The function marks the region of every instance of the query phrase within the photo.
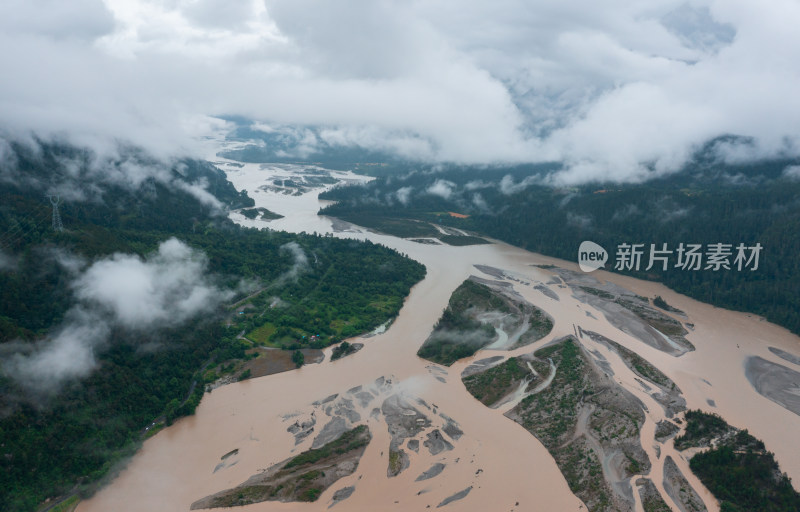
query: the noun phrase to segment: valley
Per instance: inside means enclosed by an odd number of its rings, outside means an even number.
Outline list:
[[[421,243],[366,230],[317,215],[319,188],[300,196],[254,191],[272,176],[256,164],[231,165],[218,161],[236,188],[250,191],[258,206],[282,215],[281,228],[372,241],[395,249],[426,265],[427,275],[413,290],[387,331],[355,341],[365,345],[358,352],[330,363],[331,348],[325,349],[326,361],[300,369],[226,385],[205,396],[194,416],[182,419],[149,440],[115,481],[79,506],[78,511],[129,510],[186,510],[197,500],[240,484],[256,473],[312,447],[324,434],[366,424],[372,437],[356,469],[309,503],[259,503],[246,506],[247,510],[326,510],[330,504],[345,510],[420,509],[442,505],[452,510],[578,510],[591,503],[590,510],[602,510],[602,502],[638,511],[662,504],[676,511],[690,506],[718,510],[717,500],[688,467],[691,453],[676,450],[671,436],[662,434],[667,423],[683,429],[683,407],[717,413],[732,425],[759,438],[794,482],[800,478],[800,453],[791,433],[800,427],[800,416],[758,392],[751,383],[758,366],[744,366],[752,356],[786,367],[793,364],[777,354],[797,355],[800,339],[752,314],[727,311],[690,299],[659,284],[600,271],[590,276],[576,272],[576,264],[535,254],[495,241],[489,245],[457,246]],[[500,350],[488,346],[446,368],[416,357],[459,285],[472,276],[511,291],[552,318],[552,330],[536,342]],[[586,401],[560,435],[573,432],[583,440],[580,448],[596,454],[586,470],[601,476],[592,495],[574,488],[560,455],[533,427],[547,425],[529,415],[532,400],[551,392],[550,371],[559,380],[563,358],[551,350],[568,342],[592,376],[588,382],[604,382],[605,394],[626,396],[629,426],[603,420],[603,411],[623,407],[615,401]],[[511,359],[541,362],[531,366],[541,377],[535,380],[526,363],[487,406],[470,395],[461,379],[471,365],[487,359],[475,376]],[[237,464],[212,472],[222,455],[238,449]],[[651,303],[656,296],[683,313],[660,310]],[[693,492],[676,495],[674,481],[686,482]],[[307,425],[301,438],[287,430],[292,424]],[[668,336],[653,326],[680,326]],[[257,223],[263,221],[238,218],[236,222]],[[616,432],[623,444],[610,437]]]

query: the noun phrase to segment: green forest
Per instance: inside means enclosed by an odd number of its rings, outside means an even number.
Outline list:
[[[452,294],[448,304],[429,337],[418,350],[417,356],[448,367],[459,359],[470,356],[491,342],[495,335],[495,329],[491,324],[482,322],[475,318],[473,309],[510,311],[506,303],[493,294],[487,286],[466,279]]]
[[[713,447],[696,454],[690,460],[690,468],[719,501],[721,512],[784,512],[800,510],[800,494],[795,491],[788,476],[781,471],[771,452],[767,451],[763,442],[750,435],[747,430],[739,430],[730,426],[718,415],[705,413],[698,410],[686,411],[687,426],[685,433],[675,439],[675,446],[681,450],[691,446],[708,446],[710,439],[720,439]]]
[[[55,393],[32,396],[19,382],[0,372],[0,499],[4,511],[33,511],[48,497],[89,494],[156,429],[194,411],[204,394],[204,371],[211,366],[245,357],[245,351],[260,342],[238,336],[243,330],[250,334],[265,326],[274,326],[274,334],[260,343],[294,348],[326,345],[374,328],[396,315],[411,287],[425,275],[425,267],[383,246],[328,237],[240,228],[226,218],[227,209],[253,206],[252,200],[232,187],[221,171],[204,162],[184,161],[166,166],[132,149],[101,165],[91,152],[70,146],[40,143],[35,147],[14,144],[14,156],[0,166],[0,248],[4,263],[0,270],[0,349],[3,359],[40,345],[75,313],[78,270],[67,262],[84,261],[83,266],[119,255],[136,255],[146,262],[164,241],[174,237],[205,256],[207,277],[221,290],[232,290],[230,299],[181,323],[153,328],[132,328],[112,323],[106,341],[94,348],[98,366],[84,378],[70,380]],[[55,188],[61,197],[59,209],[64,231],[53,231],[52,207],[46,195]],[[200,202],[186,186],[201,183],[220,203]],[[134,164],[152,175],[132,184],[124,170]],[[48,376],[30,375],[33,380]]]
[[[610,253],[606,269],[613,271],[616,248],[621,244],[645,243],[645,254],[639,271],[620,271],[640,278],[659,281],[679,292],[713,305],[760,314],[769,320],[800,334],[800,221],[800,181],[783,176],[783,170],[797,161],[772,161],[736,165],[720,163],[701,151],[693,163],[678,171],[635,184],[597,183],[562,187],[548,180],[549,173],[560,168],[558,164],[550,164],[504,167],[412,166],[403,175],[374,180],[366,185],[335,188],[322,196],[339,202],[324,209],[323,214],[354,222],[367,220],[377,229],[406,219],[450,226],[501,240],[532,251],[576,262],[581,241],[595,241]],[[719,243],[762,247],[758,270],[686,270],[674,267],[678,257],[674,252],[666,272],[658,265],[646,272],[650,244],[676,251],[680,243],[706,245]],[[436,182],[445,183],[450,193],[447,198],[428,192]],[[453,212],[468,216],[460,219],[446,213]],[[396,191],[404,189],[402,202]]]

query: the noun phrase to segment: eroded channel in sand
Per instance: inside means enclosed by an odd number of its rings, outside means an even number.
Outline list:
[[[458,422],[464,434],[445,455],[432,456],[423,450],[409,453],[411,467],[396,477],[387,479],[389,436],[384,422],[370,418],[366,420],[374,436],[355,473],[334,485],[314,504],[272,502],[246,506],[245,510],[326,510],[334,490],[354,484],[356,492],[333,510],[423,510],[470,486],[468,496],[447,506],[451,510],[578,510],[583,504],[572,495],[548,451],[523,428],[502,415],[506,408],[488,409],[467,393],[458,376],[471,362],[500,352],[482,352],[445,370],[414,355],[442,313],[453,290],[468,276],[481,274],[472,265],[481,264],[508,270],[523,278],[514,284],[516,290],[555,319],[554,331],[544,340],[502,355],[523,355],[553,338],[576,332],[576,326],[602,334],[641,355],[680,386],[689,407],[718,413],[734,426],[748,429],[774,452],[783,470],[800,482],[800,451],[790,433],[800,430],[800,418],[754,391],[744,374],[744,360],[753,355],[779,363],[783,361],[767,348],[771,346],[797,355],[800,341],[785,330],[747,314],[729,312],[683,297],[660,285],[601,272],[595,275],[646,297],[658,295],[685,312],[696,328],[687,337],[698,349],[676,358],[649,346],[611,326],[600,311],[574,299],[569,289],[554,287],[558,301],[533,288],[552,279],[552,274],[532,264],[553,264],[575,270],[574,264],[540,256],[503,244],[461,247],[424,244],[354,229],[336,235],[370,240],[392,247],[427,265],[428,275],[412,292],[399,316],[386,332],[367,339],[361,351],[338,361],[224,386],[205,396],[195,416],[183,419],[146,442],[124,472],[108,487],[77,508],[81,511],[135,510],[184,511],[197,499],[233,486],[299,450],[282,417],[288,413],[305,411],[315,400],[387,377],[409,396],[421,398]],[[246,223],[301,232],[333,233],[334,222],[316,215],[318,191],[299,196],[282,196],[269,192],[253,193],[269,174],[256,165],[246,164],[228,174],[238,189],[247,188],[256,203],[286,217],[268,224],[253,220]],[[660,458],[656,458],[652,444],[655,423],[664,415],[659,405],[641,388],[623,362],[599,343],[593,345],[609,362],[619,382],[644,402],[649,416],[642,430],[643,446],[654,465],[649,476],[663,496],[662,462],[669,454],[706,501],[708,497],[669,442],[661,446]],[[444,459],[445,470],[433,479],[415,482],[420,473]],[[214,472],[222,456],[238,448],[237,463]]]

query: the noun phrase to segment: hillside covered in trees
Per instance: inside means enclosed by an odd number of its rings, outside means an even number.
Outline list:
[[[204,371],[226,361],[242,359],[254,343],[239,334],[271,322],[299,347],[313,344],[303,333],[326,334],[317,346],[336,342],[346,336],[370,330],[395,316],[411,287],[424,276],[424,267],[380,245],[325,237],[240,228],[227,219],[228,209],[252,206],[252,200],[232,187],[221,171],[203,161],[160,162],[134,149],[120,149],[111,157],[63,144],[4,142],[0,172],[0,360],[0,504],[7,511],[34,511],[46,498],[93,491],[94,485],[135,449],[151,428],[192,413],[204,394]],[[53,230],[53,204],[56,199],[63,230]]]
[[[644,253],[639,271],[625,269],[621,272],[660,282],[691,297],[722,307],[761,314],[771,321],[800,334],[800,220],[800,175],[796,161],[785,160],[736,165],[722,163],[701,152],[693,164],[677,172],[634,184],[594,183],[575,186],[559,185],[551,179],[557,163],[503,168],[442,166],[432,169],[418,166],[400,176],[377,179],[363,186],[341,187],[326,193],[322,197],[339,202],[322,210],[324,214],[374,228],[397,225],[400,218],[451,226],[496,238],[522,248],[576,262],[581,241],[590,240],[604,247],[609,253],[608,270],[614,270],[615,249],[621,244],[644,244]],[[680,244],[700,244],[704,250],[711,244],[731,244],[730,270],[705,269],[705,261],[699,270],[676,268],[677,250]],[[762,246],[757,270],[737,269],[733,263],[739,243],[747,247]],[[658,264],[646,272],[650,244],[673,251],[666,271]]]

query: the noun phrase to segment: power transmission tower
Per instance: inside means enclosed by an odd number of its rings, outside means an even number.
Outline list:
[[[60,197],[57,195],[50,195],[46,197],[48,197],[53,208],[52,217],[52,222],[53,230],[57,232],[63,232],[64,228],[59,211],[58,206],[60,202]]]

